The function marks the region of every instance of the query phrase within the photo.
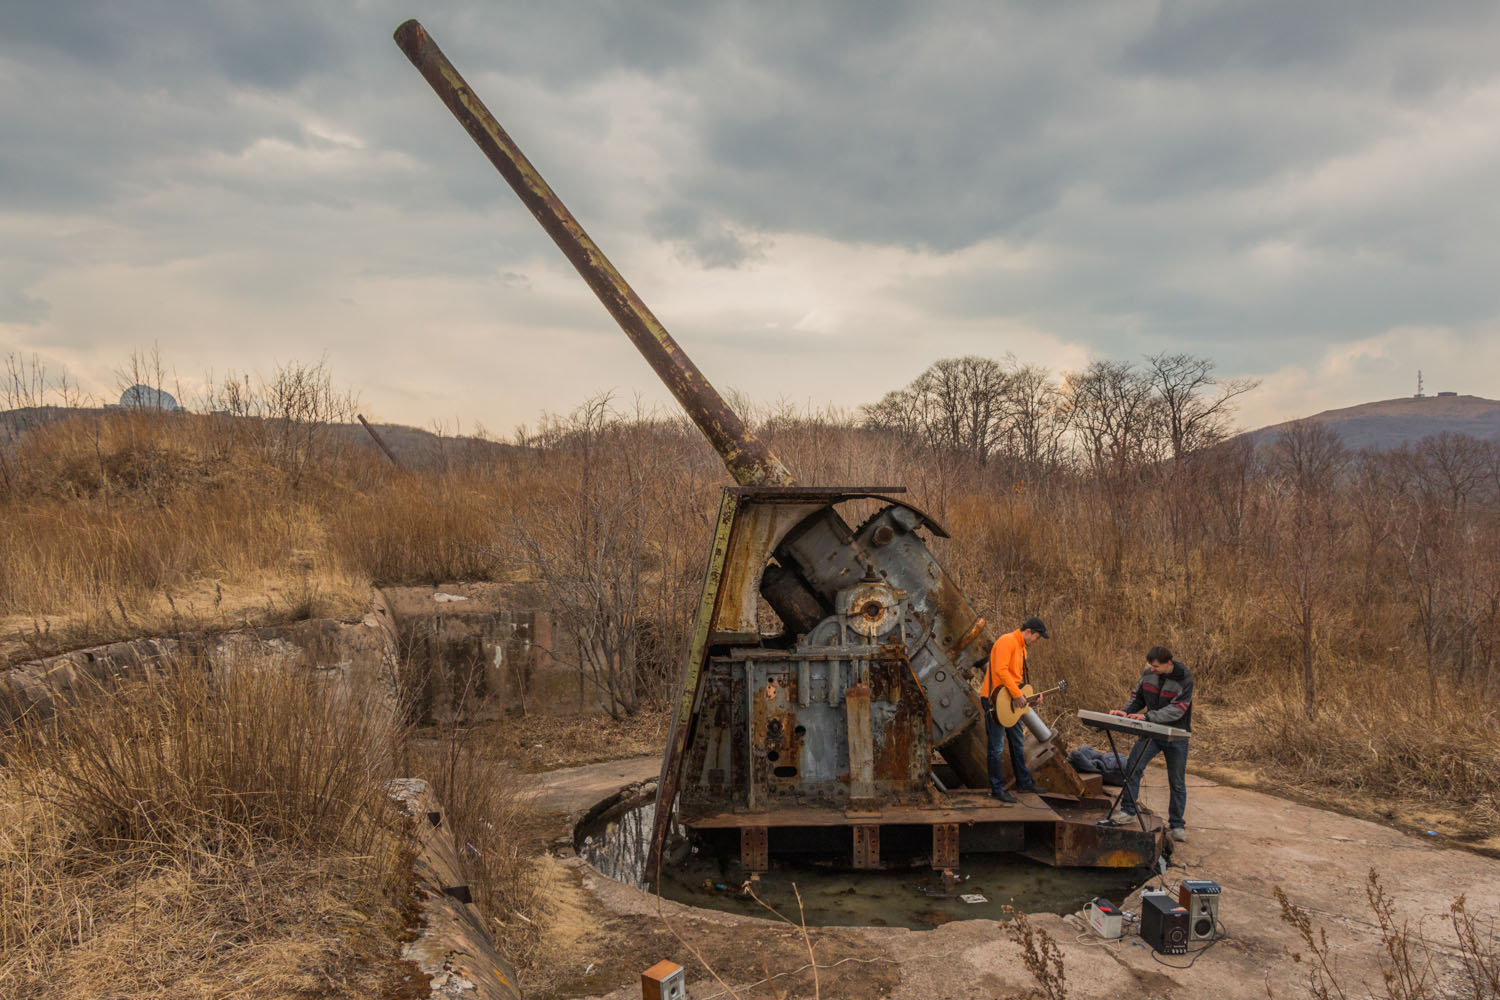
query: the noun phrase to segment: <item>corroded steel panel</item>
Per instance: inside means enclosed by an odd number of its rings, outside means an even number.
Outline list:
[[[1063,867],[1096,867],[1119,868],[1147,867],[1154,862],[1158,852],[1160,823],[1148,817],[1147,830],[1143,831],[1139,826],[1111,826],[1088,822],[1061,821],[1056,826],[1051,857],[1044,859],[1053,865]]]
[[[880,826],[871,824],[861,824],[853,827],[852,838],[853,868],[865,870],[880,868]]]
[[[927,825],[950,822],[968,825],[981,823],[1006,825],[1041,824],[1050,827],[1063,817],[1039,796],[1014,805],[1003,805],[984,792],[975,791],[972,795],[941,796],[934,802],[922,804],[882,804],[878,809],[869,811],[841,811],[813,805],[786,806],[757,813],[734,812],[706,813],[684,823],[694,829],[732,829],[750,825],[774,827],[816,827],[866,824],[889,825]]]
[[[819,509],[817,503],[769,504],[743,500],[731,491],[725,498],[738,498],[738,513],[734,532],[726,555],[724,577],[720,588],[722,596],[715,610],[712,629],[717,632],[758,633],[757,608],[761,577],[771,556],[787,531]]]
[[[858,684],[849,688],[845,693],[846,729],[849,758],[850,807],[858,808],[873,805],[875,796],[873,742],[871,727],[871,697],[868,685]]]
[[[648,857],[648,871],[655,871],[661,847],[669,827],[679,784],[685,747],[692,728],[694,706],[699,701],[703,662],[714,610],[719,598],[721,581],[738,502],[726,493],[722,497],[713,540],[711,544],[698,609],[686,659],[676,710],[671,720],[668,743],[659,777],[658,802],[662,804],[656,811]]]
[[[1039,742],[1029,729],[1023,733],[1027,768],[1035,783],[1046,791],[1073,796],[1084,796],[1087,792],[1083,778],[1067,761],[1068,746],[1061,736],[1054,734],[1053,740],[1044,744]],[[1014,779],[1013,762],[1007,753],[1005,765],[1006,773]]]
[[[932,841],[931,864],[932,869],[955,871],[959,866],[959,838],[958,823],[945,823],[932,825]]]
[[[768,870],[769,865],[768,846],[769,841],[767,828],[763,826],[741,828],[741,863],[744,870],[760,872]]]

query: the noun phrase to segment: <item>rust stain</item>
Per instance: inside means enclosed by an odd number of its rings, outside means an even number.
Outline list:
[[[987,623],[985,619],[981,617],[976,619],[971,627],[955,645],[954,649],[955,653],[960,653],[968,647],[983,631]]]

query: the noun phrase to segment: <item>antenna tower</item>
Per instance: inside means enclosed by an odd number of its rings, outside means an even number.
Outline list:
[[[1417,391],[1414,398],[1425,398],[1422,371],[1419,369],[1417,373]]]

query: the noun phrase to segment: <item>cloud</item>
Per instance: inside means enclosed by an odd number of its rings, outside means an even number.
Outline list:
[[[1266,418],[1294,417],[1333,396],[1405,394],[1418,340],[1438,345],[1422,364],[1461,391],[1497,395],[1471,364],[1500,326],[1492,178],[1500,164],[1500,67],[1492,43],[1500,13],[1463,4],[1166,2],[713,4],[521,0],[503,5],[436,2],[422,14],[430,31],[606,252],[714,381],[752,393],[856,405],[901,384],[942,355],[1007,352],[1057,368],[1172,349],[1211,355],[1225,374],[1263,375]],[[408,9],[388,0],[114,4],[23,5],[8,18],[0,60],[0,347],[48,353],[102,383],[132,348],[158,341],[181,371],[258,368],[323,354],[382,417],[416,423],[455,415],[503,428],[611,385],[665,399],[602,309],[389,39]]]

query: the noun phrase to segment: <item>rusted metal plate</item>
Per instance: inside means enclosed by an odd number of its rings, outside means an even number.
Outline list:
[[[971,797],[944,797],[941,805],[931,806],[884,804],[868,812],[851,811],[847,813],[837,810],[815,807],[793,807],[773,809],[755,813],[735,812],[712,813],[681,819],[684,824],[695,829],[717,829],[740,828],[753,825],[772,827],[820,827],[859,824],[886,825],[929,825],[937,823],[1056,823],[1060,815],[1040,797],[1032,796],[1014,805],[1001,804],[986,793],[976,793]]]
[[[773,553],[786,534],[822,508],[822,504],[792,500],[783,503],[771,504],[747,499],[729,488],[726,496],[738,501],[735,527],[724,563],[724,575],[720,587],[722,596],[715,611],[711,630],[719,632],[760,634],[757,613],[762,575]]]
[[[862,499],[880,500],[911,512],[916,522],[937,537],[948,538],[949,534],[937,520],[923,510],[901,500],[894,499],[892,495],[907,493],[906,487],[814,487],[792,486],[743,486],[730,488],[738,495],[764,503],[779,504],[783,503],[806,502],[828,505]]]
[[[877,724],[874,729],[874,775],[879,795],[888,802],[893,795],[910,801],[925,793],[930,786],[929,776],[931,766],[929,705],[924,691],[899,645],[882,647],[878,670],[871,671],[872,707],[876,710]]]
[[[747,675],[749,759],[750,766],[746,797],[747,808],[753,810],[766,808],[770,799],[781,791],[795,792],[800,785],[799,767],[801,734],[797,733],[795,674],[772,669]]]
[[[957,823],[933,824],[932,832],[931,868],[939,870],[957,870],[959,866],[959,828]]]
[[[1046,791],[1073,796],[1083,796],[1086,792],[1082,778],[1066,761],[1067,746],[1061,736],[1054,734],[1054,739],[1048,744],[1040,744],[1029,730],[1024,733],[1024,739],[1027,767],[1035,783]],[[1005,764],[1006,773],[1014,780],[1013,761],[1007,752]]]
[[[703,664],[707,650],[707,641],[719,592],[738,502],[726,492],[722,497],[710,550],[698,609],[685,663],[676,709],[672,717],[668,741],[659,778],[658,807],[655,814],[646,871],[656,872],[659,853],[669,828],[680,779],[685,746],[692,727],[694,708],[699,699]]]
[[[880,826],[872,824],[855,825],[852,830],[853,852],[853,868],[868,870],[880,868]]]
[[[1103,826],[1087,821],[1059,821],[1054,832],[1053,847],[1049,856],[1034,855],[1050,864],[1061,867],[1091,867],[1122,868],[1145,867],[1152,864],[1159,850],[1161,827],[1159,818],[1147,816],[1145,832],[1138,825],[1122,826]]]
[[[851,808],[872,808],[875,804],[875,792],[874,747],[870,707],[871,695],[869,685],[860,684],[849,687],[845,693],[849,763],[849,799]]]
[[[769,839],[767,827],[763,826],[741,828],[741,863],[744,870],[760,872],[768,870],[769,853],[768,848]]]

